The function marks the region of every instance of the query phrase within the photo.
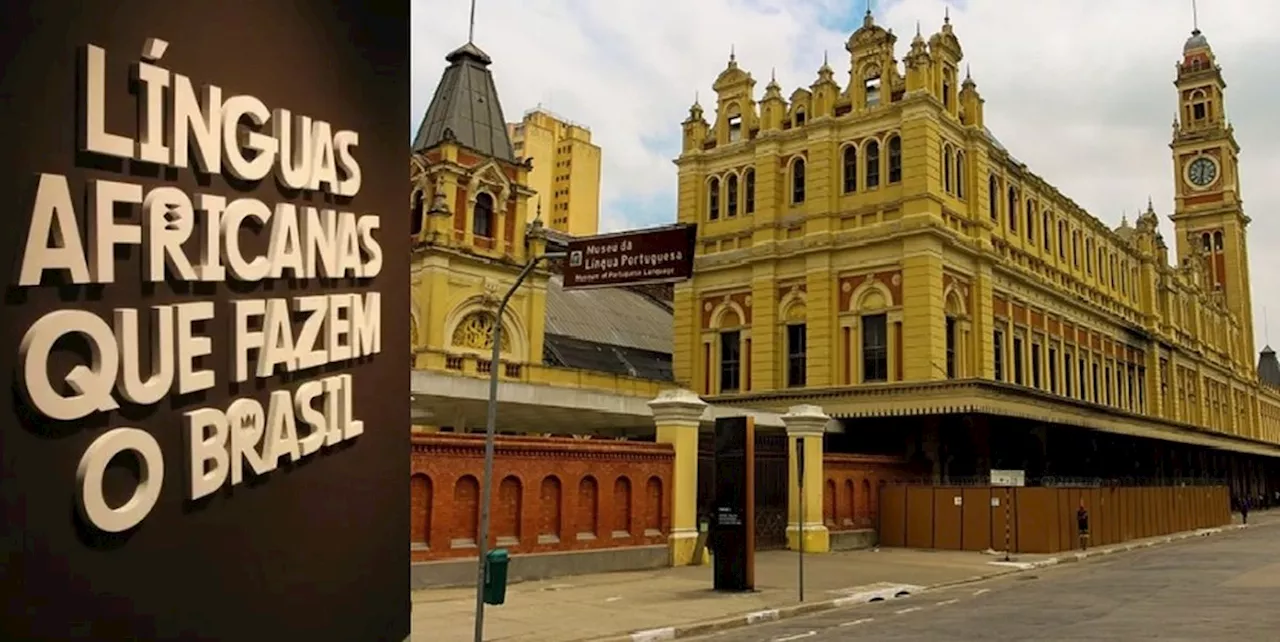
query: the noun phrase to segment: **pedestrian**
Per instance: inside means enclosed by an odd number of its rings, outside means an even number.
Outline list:
[[[1079,541],[1082,550],[1087,550],[1089,537],[1089,515],[1082,498],[1076,514]]]
[[[1240,503],[1240,507],[1242,518],[1243,525],[1247,525],[1248,521],[1249,506],[1250,502],[1248,496],[1242,496]]]

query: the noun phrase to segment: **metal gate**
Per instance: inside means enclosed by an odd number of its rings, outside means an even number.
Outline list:
[[[788,458],[787,439],[785,434],[757,434],[755,438],[755,540],[757,550],[784,549],[786,545],[788,486]],[[711,513],[714,496],[714,440],[707,435],[700,435],[698,467],[698,511],[700,520],[707,518]]]

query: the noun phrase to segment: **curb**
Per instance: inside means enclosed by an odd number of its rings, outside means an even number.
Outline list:
[[[759,624],[768,623],[815,613],[893,599],[907,598],[914,594],[970,584],[1003,576],[1147,548],[1178,541],[1215,535],[1246,528],[1238,523],[1228,526],[1202,529],[1175,534],[1138,543],[1117,545],[1039,560],[1020,568],[1015,567],[928,586],[897,585],[855,594],[835,599],[791,605],[695,623],[637,631],[626,634],[595,638],[592,642],[661,642],[692,637]]]

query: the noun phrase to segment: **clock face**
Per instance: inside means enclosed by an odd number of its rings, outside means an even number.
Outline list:
[[[1190,163],[1188,167],[1188,178],[1192,184],[1198,187],[1204,187],[1214,182],[1217,176],[1218,167],[1216,163],[1211,159],[1207,157],[1199,157]]]

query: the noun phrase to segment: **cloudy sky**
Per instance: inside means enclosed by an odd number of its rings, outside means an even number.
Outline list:
[[[760,93],[773,68],[785,94],[812,83],[826,51],[839,78],[847,77],[848,57],[842,46],[868,7],[865,0],[478,0],[476,43],[494,58],[493,71],[508,121],[537,104],[589,127],[604,153],[602,226],[606,231],[674,221],[676,173],[670,161],[679,154],[681,123],[697,93],[705,106],[715,104],[710,86],[734,47],[741,66],[755,75]],[[902,56],[919,20],[926,37],[940,28],[946,7],[986,105],[987,124],[1013,154],[1100,219],[1115,226],[1126,212],[1131,220],[1151,196],[1160,215],[1168,215],[1173,199],[1172,166],[1168,145],[1176,103],[1173,68],[1192,26],[1191,0],[967,0],[900,0],[874,2],[877,22],[896,31]],[[1280,126],[1274,113],[1280,100],[1274,60],[1280,49],[1280,3],[1257,0],[1199,0],[1199,26],[1209,39],[1228,82],[1227,112],[1242,146],[1242,186],[1250,227],[1251,264],[1257,343],[1280,342],[1280,250],[1280,179],[1280,147]],[[468,0],[413,0],[413,135],[444,68],[444,54],[467,40]],[[1264,307],[1272,312],[1274,333],[1264,327]],[[1172,226],[1164,221],[1165,237],[1172,243]]]

